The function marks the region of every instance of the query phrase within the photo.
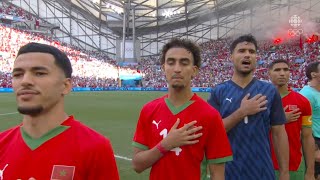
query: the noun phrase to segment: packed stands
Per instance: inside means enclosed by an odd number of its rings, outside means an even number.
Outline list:
[[[41,34],[27,32],[22,30],[14,29],[0,24],[0,87],[11,87],[11,74],[13,63],[19,47],[29,42],[38,42],[52,45],[60,49],[66,53],[70,59],[73,67],[73,82],[74,87],[115,87],[119,86],[119,77],[122,75],[131,75],[138,74],[143,77],[142,85],[145,87],[154,87],[158,88],[167,86],[164,74],[159,63],[159,57],[144,58],[138,64],[125,67],[118,66],[117,62],[105,55],[98,52],[88,51],[81,50],[77,47],[72,46],[47,38]],[[275,45],[272,40],[259,41],[258,64],[255,76],[259,79],[268,80],[267,69],[268,63],[276,59],[282,58],[288,60],[291,65],[291,77],[290,84],[295,88],[301,88],[306,82],[306,78],[304,74],[305,65],[310,62],[320,59],[320,42],[308,43],[299,44],[299,39],[294,39]],[[233,71],[232,64],[229,58],[230,57],[229,46],[232,39],[224,39],[220,40],[214,40],[200,44],[202,51],[202,58],[203,62],[198,76],[193,79],[192,87],[212,87],[226,80],[230,79]],[[0,4],[0,13],[10,14],[23,17],[32,20],[32,15],[31,17],[21,9],[4,4]]]
[[[1,2],[0,5],[0,14],[10,15],[13,16],[21,18],[27,20],[31,21],[34,20],[33,16],[25,11],[21,8],[8,4],[4,2]]]
[[[0,25],[0,36],[1,40],[0,45],[0,66],[1,78],[11,78],[11,75],[6,75],[12,71],[13,63],[19,47],[29,42],[36,42],[53,45],[66,53],[70,59],[73,67],[74,82],[74,86],[80,87],[118,86],[118,82],[117,79],[119,75],[125,75],[138,73],[136,69],[127,67],[122,68],[118,68],[116,61],[112,60],[106,56],[96,53],[85,51],[81,51],[76,48],[70,47],[60,44],[60,42],[47,39],[42,35],[33,33],[26,32],[8,27]],[[6,86],[2,85],[2,87],[11,87],[10,80],[1,80],[6,82]]]

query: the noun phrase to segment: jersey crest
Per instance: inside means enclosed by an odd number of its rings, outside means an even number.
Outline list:
[[[73,180],[75,171],[75,166],[56,165],[54,165],[52,171],[52,173],[51,180],[57,179],[62,180]]]

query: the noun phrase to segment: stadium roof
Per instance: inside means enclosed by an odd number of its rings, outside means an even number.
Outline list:
[[[126,15],[127,21],[127,27],[129,27],[129,33],[133,25],[133,20],[134,18],[136,30],[136,36],[140,36],[150,34],[159,33],[203,23],[218,16],[225,16],[243,11],[262,2],[258,0],[245,0],[247,1],[239,0],[129,0],[125,1],[109,0],[71,0],[72,6],[78,8],[89,16],[94,17],[99,22],[101,20],[105,22],[107,27],[113,31],[117,35],[122,36],[123,28],[123,21],[124,15]],[[58,0],[65,5],[67,5],[64,0]]]
[[[253,33],[260,32],[259,37],[264,35],[271,38],[276,29],[280,26],[288,24],[288,19],[295,14],[301,16],[305,23],[313,19],[320,19],[319,15],[320,13],[320,0],[124,0],[39,0],[35,1],[17,0],[4,0],[23,8],[46,22],[60,27],[54,31],[54,36],[64,42],[78,46],[85,49],[101,51],[115,57],[119,41],[122,40],[124,32],[127,39],[131,39],[134,35],[141,44],[141,56],[158,55],[160,49],[165,42],[173,37],[185,37],[198,42],[204,42],[209,40],[222,38],[242,33]],[[309,26],[305,26],[306,29],[314,29]],[[125,23],[126,29],[122,29]]]

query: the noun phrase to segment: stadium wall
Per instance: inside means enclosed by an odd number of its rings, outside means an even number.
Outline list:
[[[168,91],[168,88],[162,88],[144,87],[113,87],[95,88],[88,88],[90,87],[84,88],[80,87],[76,87],[71,90],[74,92],[82,92],[99,91]],[[192,90],[194,92],[210,92],[210,90],[211,88],[209,88],[193,87]],[[11,88],[0,88],[0,93],[8,93],[13,92],[13,89]]]
[[[74,92],[80,92],[105,91],[168,91],[168,88],[163,87],[163,88],[144,87],[113,87],[95,88],[88,88],[90,87],[84,88],[80,87],[76,87],[71,90]],[[210,92],[211,90],[211,88],[197,87],[192,87],[192,91],[195,92]],[[0,88],[0,93],[9,93],[13,92],[13,89],[11,88]],[[300,91],[301,90],[297,88],[293,89],[296,91]]]

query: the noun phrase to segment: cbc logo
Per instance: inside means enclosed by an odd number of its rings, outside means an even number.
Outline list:
[[[300,16],[296,15],[293,15],[289,20],[289,24],[291,25],[293,29],[289,29],[288,31],[288,35],[291,36],[301,36],[299,35],[303,34],[303,29],[299,28],[300,29],[296,29],[300,26],[301,26],[302,22],[302,18],[301,20]]]
[[[293,15],[289,20],[289,24],[294,28],[296,28],[300,26],[302,22],[301,18],[297,15]]]
[[[301,36],[299,35],[303,34],[303,29],[289,29],[288,31],[288,35],[291,36]]]

